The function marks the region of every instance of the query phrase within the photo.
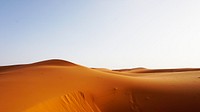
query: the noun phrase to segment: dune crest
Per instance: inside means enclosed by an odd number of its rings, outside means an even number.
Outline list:
[[[57,59],[50,59],[52,60],[47,60],[43,61],[30,64],[31,65],[46,65],[51,66],[49,65],[56,66],[74,66],[78,65],[71,62],[63,60]]]
[[[57,59],[50,59],[52,60],[47,60],[33,63],[29,64],[12,65],[4,66],[0,66],[0,72],[5,72],[15,70],[26,68],[36,66],[81,66],[68,61]]]

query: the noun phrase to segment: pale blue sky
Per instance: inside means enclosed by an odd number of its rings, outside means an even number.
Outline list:
[[[191,67],[200,67],[200,1],[198,0],[0,0],[0,66],[5,65],[25,63],[29,63],[48,59],[57,58],[67,60],[90,67],[121,68],[143,67],[152,68],[168,68]]]

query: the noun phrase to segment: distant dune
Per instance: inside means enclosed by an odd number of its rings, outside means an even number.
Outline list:
[[[115,71],[122,72],[137,73],[160,73],[175,72],[185,72],[196,71],[200,71],[200,68],[183,68],[169,69],[153,69],[139,68],[135,68],[131,69],[126,69],[112,70]]]
[[[56,60],[48,60],[30,64],[6,66],[0,66],[0,112],[200,112],[200,69],[196,68],[164,69],[157,69],[153,70],[144,68],[139,68],[115,70],[111,70],[104,68],[89,68],[67,61],[54,59]]]
[[[137,68],[133,68],[129,69],[124,69],[112,70],[115,71],[121,72],[134,73],[138,73],[146,71],[150,71],[148,69],[141,67]]]

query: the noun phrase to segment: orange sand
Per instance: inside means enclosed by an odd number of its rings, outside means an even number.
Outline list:
[[[30,64],[21,65],[5,66],[0,67],[0,112],[200,112],[200,69],[179,69],[151,70],[143,68],[136,69],[116,70],[114,71],[106,69],[93,69],[78,65],[67,61],[59,60],[49,60],[46,61]]]

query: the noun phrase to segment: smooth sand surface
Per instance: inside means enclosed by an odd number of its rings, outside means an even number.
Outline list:
[[[0,112],[200,112],[200,69],[164,69],[151,70],[143,68],[137,69],[115,70],[89,68],[61,60],[49,60],[31,64],[4,66],[0,66]]]

